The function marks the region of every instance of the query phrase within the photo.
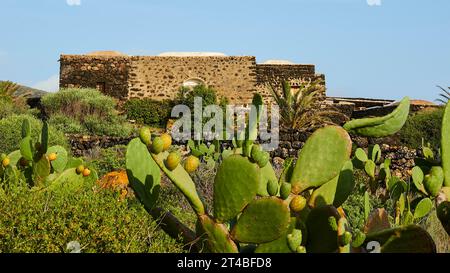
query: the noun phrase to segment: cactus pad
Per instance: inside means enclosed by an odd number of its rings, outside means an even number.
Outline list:
[[[217,223],[207,215],[199,216],[200,230],[200,238],[203,232],[206,236],[206,242],[210,251],[213,253],[238,253],[238,249],[235,243],[231,239],[226,227],[222,224]]]
[[[443,169],[439,166],[436,166],[432,167],[429,174],[425,176],[424,183],[424,185],[426,190],[430,196],[434,197],[438,196],[441,189],[443,185],[444,179],[444,174]]]
[[[414,212],[414,217],[415,219],[419,219],[426,216],[432,209],[433,205],[432,201],[428,198],[425,198],[421,200],[417,205]]]
[[[57,156],[56,160],[52,161],[51,165],[56,172],[61,173],[65,170],[68,160],[68,154],[66,150],[61,146],[53,146],[49,148],[48,149],[47,154],[55,153]]]
[[[344,129],[348,131],[356,134],[361,136],[370,137],[383,137],[395,134],[402,128],[408,118],[410,106],[410,99],[406,96],[399,104],[395,110],[391,113],[387,115],[382,117],[368,118],[352,120],[348,122],[344,125]]]
[[[365,244],[372,242],[378,242],[381,246],[381,253],[436,253],[436,247],[434,242],[430,235],[424,230],[420,227],[415,225],[410,225],[402,227],[384,230],[379,232],[368,234],[366,238]]]
[[[271,164],[269,162],[265,167],[261,168],[260,171],[261,174],[257,192],[258,195],[264,197],[269,195],[268,190],[268,185],[269,181],[276,181],[278,180],[274,170]]]
[[[290,223],[288,229],[277,239],[273,241],[267,243],[261,244],[259,244],[255,251],[255,253],[290,253],[294,252],[290,249],[288,240],[287,236],[293,232],[296,227],[297,222],[300,221],[295,218],[296,217],[291,217],[290,219]],[[304,241],[305,237],[303,234],[302,238]]]
[[[239,155],[232,155],[224,160],[220,166],[215,177],[214,190],[214,214],[215,218],[222,222],[230,220],[238,215],[256,196],[259,184],[261,179],[260,174],[260,170],[257,165],[252,163],[246,158]]]
[[[277,239],[288,229],[290,217],[289,209],[285,203],[280,199],[271,197],[273,198],[262,198],[254,201],[247,206],[240,217],[232,232],[232,237],[240,242],[247,243],[266,243]]]
[[[128,178],[131,186],[143,204],[149,209],[153,207],[157,200],[159,193],[161,177],[159,167],[152,158],[146,146],[139,138],[135,138],[127,145],[126,160],[126,165]]]
[[[312,209],[307,218],[306,224],[308,232],[308,239],[306,248],[307,248],[308,253],[330,253],[334,252],[338,249],[337,238],[337,228],[330,223],[330,218],[335,219],[335,223],[339,220],[340,216],[336,208],[329,206],[325,206]]]
[[[445,180],[444,184],[445,186],[450,187],[450,103],[447,103],[447,105],[445,109],[442,123],[441,138],[441,151],[442,165],[444,172]]]
[[[327,126],[316,131],[306,142],[303,148],[299,154],[299,158],[293,171],[291,181],[293,193],[298,194],[310,188],[319,187],[332,179],[338,175],[344,164],[350,157],[352,147],[352,143],[350,137],[346,131],[340,127],[334,126]]]

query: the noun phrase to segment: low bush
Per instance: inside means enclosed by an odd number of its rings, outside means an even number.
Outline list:
[[[22,124],[25,119],[29,120],[32,132],[34,142],[38,141],[41,131],[42,126],[42,122],[36,118],[32,116],[28,115],[12,115],[0,120],[0,153],[9,153],[13,151],[18,150],[20,147]],[[49,143],[51,146],[56,145],[60,145],[67,148],[68,146],[67,140],[64,134],[53,127],[53,126],[49,126]]]
[[[145,124],[154,127],[165,127],[167,122],[170,118],[171,112],[173,106],[173,102],[166,100],[162,101],[158,101],[148,98],[143,99],[132,99],[128,101],[124,104],[124,108],[128,119],[133,120],[141,124]]]
[[[400,132],[400,139],[403,144],[412,148],[418,148],[422,146],[422,138],[425,144],[430,143],[433,148],[437,150],[440,146],[440,142],[441,130],[443,114],[444,108],[438,108],[440,109],[423,111],[417,113],[410,116],[405,125]]]
[[[101,177],[110,172],[115,171],[121,170],[126,168],[125,164],[125,160],[126,146],[122,145],[116,146],[104,149],[100,149],[91,156],[92,157],[87,159],[97,171],[100,177]]]
[[[131,126],[125,122],[125,119],[119,115],[116,109],[116,103],[114,99],[103,94],[99,91],[94,89],[65,89],[56,93],[47,95],[42,98],[42,103],[45,113],[49,118],[50,124],[54,125],[62,130],[66,133],[86,133],[92,135],[105,135],[110,136],[125,137],[130,135],[132,131]]]
[[[50,117],[49,122],[52,126],[61,131],[70,134],[86,134],[87,132],[86,128],[84,128],[80,122],[72,118],[62,114],[55,114]]]
[[[0,200],[3,205],[0,211],[0,253],[52,253],[69,252],[67,244],[74,241],[79,242],[82,253],[167,253],[182,252],[182,247],[158,228],[157,224],[139,203],[135,199],[119,201],[117,194],[106,190],[93,190],[93,185],[86,185],[85,189],[74,194],[53,193],[49,191],[31,191],[25,188],[0,195]]]
[[[23,100],[17,100],[17,102],[11,101],[13,100],[4,99],[0,99],[0,119],[2,119],[12,115],[23,114],[27,113],[28,109],[27,105],[25,104]]]
[[[182,87],[177,95],[176,103],[188,106],[190,109],[194,109],[194,101],[195,97],[202,97],[202,105],[205,106],[218,104],[218,100],[216,91],[212,88],[202,85],[198,85],[191,89],[190,88]]]

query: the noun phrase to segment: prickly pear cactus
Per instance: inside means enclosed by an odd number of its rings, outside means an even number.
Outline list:
[[[382,117],[370,118],[358,119],[350,121],[344,125],[344,129],[355,134],[368,137],[383,137],[395,134],[403,127],[407,119],[409,114],[410,104],[410,99],[406,96],[400,103],[396,109],[391,113],[387,115]]]
[[[346,162],[350,159],[352,144],[350,137],[346,131],[340,127],[334,126],[327,126],[316,131],[306,142],[303,148],[299,154],[299,157],[292,174],[291,181],[293,193],[297,194],[311,188],[319,187],[336,177]]]
[[[257,128],[254,123],[245,130],[245,139],[233,140],[234,148],[222,151],[216,149],[220,143],[208,146],[200,141],[188,141],[190,156],[185,161],[193,164],[182,164],[183,160],[170,148],[171,136],[155,137],[151,143],[148,137],[151,133],[147,131],[140,137],[145,140],[135,139],[129,143],[127,153],[127,170],[131,185],[142,202],[148,207],[155,205],[161,172],[181,191],[197,214],[196,241],[200,243],[206,252],[223,253],[251,252],[260,253],[312,253],[335,252],[348,253],[353,251],[362,252],[372,240],[379,240],[382,251],[389,252],[415,247],[424,251],[433,251],[433,244],[426,232],[414,225],[392,229],[383,230],[366,234],[358,230],[353,232],[344,211],[341,207],[355,188],[353,173],[354,168],[365,169],[376,183],[376,178],[385,181],[390,194],[397,196],[396,203],[402,215],[410,215],[414,219],[409,201],[406,196],[408,183],[391,177],[388,160],[381,162],[381,148],[377,145],[370,147],[368,156],[361,148],[356,150],[355,157],[351,160],[352,142],[347,131],[373,136],[386,134],[396,131],[402,126],[409,111],[409,99],[405,98],[393,113],[384,117],[357,121],[346,124],[346,129],[336,126],[326,126],[318,130],[307,140],[296,161],[286,160],[281,176],[277,176],[270,162],[270,155],[252,142]],[[212,213],[203,204],[192,179],[201,161],[214,155],[222,156],[214,181],[214,194]],[[416,219],[429,213],[431,199],[425,198],[414,209]],[[365,216],[368,221],[370,211],[369,192],[365,193]],[[439,219],[448,219],[448,206],[442,205]],[[440,189],[439,183],[432,182],[427,188]],[[420,242],[410,243],[414,236]],[[431,175],[441,177],[434,170]],[[425,189],[426,182],[420,181]]]

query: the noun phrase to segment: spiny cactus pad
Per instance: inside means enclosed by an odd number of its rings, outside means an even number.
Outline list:
[[[370,242],[378,242],[381,246],[381,253],[436,253],[436,247],[434,242],[430,235],[424,230],[420,227],[415,225],[406,226],[397,228],[389,229],[367,235],[365,243],[366,244]]]
[[[147,146],[138,138],[134,138],[128,145],[126,155],[126,165],[128,178],[131,186],[136,193],[138,197],[145,206],[150,209],[153,207],[157,200],[160,188],[160,178],[161,180],[160,170],[148,151]]]
[[[408,117],[410,106],[410,100],[408,97],[404,97],[396,109],[391,113],[387,115],[382,117],[368,118],[352,120],[348,122],[344,125],[344,129],[350,132],[357,134],[361,136],[370,137],[383,137],[395,134],[402,128],[406,121]]]
[[[220,166],[215,177],[214,190],[214,214],[215,218],[222,222],[230,220],[238,215],[256,196],[261,177],[260,170],[256,164],[252,163],[246,158],[239,155],[232,155],[224,160]]]
[[[450,236],[450,202],[446,201],[443,201],[437,208],[437,215],[448,235],[449,234]]]
[[[47,156],[43,155],[41,158],[34,162],[33,167],[33,174],[35,182],[35,186],[44,186],[43,183],[46,178],[50,175],[51,168],[50,166],[50,162]]]
[[[269,242],[277,239],[288,229],[290,217],[289,210],[287,206],[282,200],[275,197],[270,197],[268,198],[262,198],[254,201],[247,206],[240,217],[232,232],[232,237],[239,242],[248,243],[256,243],[256,244]]]
[[[60,173],[64,171],[68,161],[68,154],[65,148],[61,146],[53,146],[49,148],[48,149],[47,154],[55,153],[57,156],[56,160],[52,161],[51,164],[53,168],[56,172]]]
[[[352,192],[354,188],[355,184],[353,177],[353,166],[352,161],[347,161],[341,171],[339,175],[323,185],[321,187],[314,191],[309,201],[309,206],[312,207],[331,205],[334,205],[335,207],[339,207],[346,201],[348,197]]]
[[[330,253],[334,252],[338,249],[337,238],[337,228],[330,223],[330,216],[336,220],[335,223],[339,220],[340,216],[338,212],[335,207],[329,206],[325,206],[312,209],[307,218],[306,223],[307,228],[308,232],[308,239],[306,247],[308,253]]]
[[[236,244],[231,239],[226,227],[222,224],[217,223],[207,215],[199,216],[199,220],[201,229],[199,236],[203,238],[202,233],[203,233],[207,236],[205,236],[209,250],[213,253],[238,253],[238,249]]]
[[[332,179],[338,175],[345,162],[349,160],[352,147],[352,142],[347,132],[340,127],[334,126],[327,126],[316,131],[306,142],[303,148],[299,154],[299,158],[294,169],[291,180],[292,188],[293,193],[300,193],[310,188],[319,187]]]
[[[447,105],[445,109],[442,123],[441,138],[441,151],[442,165],[444,172],[445,180],[444,184],[445,186],[450,187],[450,103],[447,103]]]

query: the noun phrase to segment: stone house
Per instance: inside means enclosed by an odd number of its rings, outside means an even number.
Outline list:
[[[325,86],[325,76],[321,74],[316,74],[315,65],[305,64],[296,64],[286,61],[270,61],[261,64],[257,63],[255,56],[227,56],[221,53],[166,53],[155,56],[129,56],[115,51],[102,51],[81,55],[60,55],[60,88],[82,87],[87,88],[96,88],[106,94],[121,100],[125,100],[133,98],[151,98],[157,100],[174,99],[181,86],[190,87],[201,84],[214,88],[218,93],[218,97],[226,97],[231,103],[240,104],[246,104],[250,102],[255,92],[262,94],[266,101],[271,99],[271,95],[267,85],[277,85],[284,81],[289,81],[294,91],[303,80],[308,79],[315,80],[320,78]]]

